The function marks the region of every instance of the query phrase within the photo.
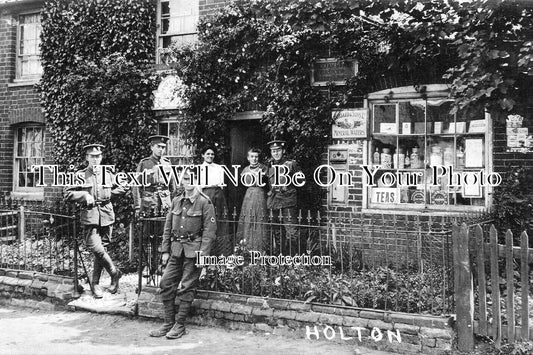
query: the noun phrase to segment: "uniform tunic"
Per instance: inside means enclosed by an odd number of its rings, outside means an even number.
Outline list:
[[[106,226],[112,225],[115,221],[115,217],[113,207],[110,201],[111,196],[120,194],[126,192],[123,187],[112,185],[112,175],[107,172],[106,179],[106,185],[103,185],[103,176],[101,173],[95,174],[92,168],[88,167],[75,173],[85,177],[85,183],[81,185],[75,185],[66,187],[64,191],[66,199],[73,202],[84,203],[87,196],[89,195],[93,197],[95,201],[95,205],[82,209],[80,216],[81,225]]]
[[[149,157],[142,159],[137,166],[137,174],[147,170],[147,181],[146,183],[151,185],[144,187],[134,187],[133,189],[134,207],[142,212],[148,213],[152,212],[157,213],[162,212],[170,207],[171,199],[171,191],[175,192],[176,188],[174,179],[171,179],[170,184],[165,184],[165,181],[160,172],[159,165],[171,167],[171,163],[168,159],[164,158],[159,159],[153,155]],[[172,177],[172,173],[168,175]]]
[[[111,196],[121,194],[126,190],[122,187],[112,185],[113,177],[110,173],[106,173],[106,184],[104,185],[103,175],[100,171],[97,175],[90,166],[76,173],[84,177],[85,183],[81,185],[68,186],[64,189],[65,197],[68,201],[76,202],[84,204],[89,195],[93,197],[96,202],[92,205],[81,209],[80,216],[80,221],[81,225],[85,226],[85,241],[87,246],[97,257],[101,257],[106,253],[105,246],[111,242],[112,226],[115,221],[113,206],[110,200]]]
[[[293,160],[283,158],[278,161],[271,160],[269,166],[268,175],[270,187],[267,200],[267,207],[272,210],[275,223],[279,223],[284,225],[287,240],[292,241],[296,240],[297,228],[293,224],[297,224],[297,191],[295,186],[291,184],[287,186],[271,186],[274,182],[275,170],[273,165],[282,165],[287,166],[289,170],[287,175],[291,177],[296,173],[301,171],[301,170],[297,163]],[[286,182],[282,179],[279,179],[279,183]],[[283,171],[280,170],[280,176]],[[276,231],[273,232],[277,235]]]
[[[183,194],[173,199],[171,208],[166,218],[163,237],[162,252],[171,254],[160,283],[162,301],[173,300],[176,296],[183,301],[192,301],[197,284],[201,269],[196,266],[196,251],[201,251],[203,255],[208,255],[215,239],[216,227],[216,222],[213,204],[204,194],[198,193],[188,198]],[[177,289],[181,282],[181,289]]]
[[[270,191],[268,192],[267,207],[273,210],[297,206],[297,191],[295,186],[291,184],[287,186],[270,186]],[[274,181],[274,171],[273,165],[282,165],[287,166],[289,170],[288,174],[291,178],[296,173],[302,171],[295,161],[283,158],[279,161],[271,160],[269,165],[268,172],[269,183],[272,184]],[[280,182],[283,182],[282,178]]]

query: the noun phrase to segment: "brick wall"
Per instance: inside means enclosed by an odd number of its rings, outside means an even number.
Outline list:
[[[44,119],[39,101],[39,95],[32,82],[22,85],[13,83],[16,71],[16,56],[17,16],[19,11],[27,11],[27,8],[6,7],[0,9],[0,191],[12,191],[13,181],[14,125],[30,122],[44,123]],[[50,149],[48,135],[45,131],[46,151],[49,155]]]
[[[309,303],[302,302],[205,291],[199,291],[196,299],[193,303],[193,315],[189,322],[201,325],[218,326],[238,330],[267,332],[293,338],[306,338],[312,341],[333,341],[356,345],[362,345],[400,353],[446,354],[451,352],[454,335],[452,317],[440,317],[381,311],[376,310]],[[140,316],[156,318],[162,318],[163,313],[162,304],[156,288],[146,287],[139,296],[138,311]]]
[[[519,153],[507,152],[507,143],[505,115],[500,113],[501,114],[493,114],[493,161],[494,171],[501,173],[508,172],[510,167],[516,167],[520,166],[522,167],[533,168],[533,152],[527,153]],[[523,127],[529,129],[529,135],[533,134],[533,124],[527,125],[526,121],[533,122],[533,108],[531,108],[525,118]]]
[[[36,272],[6,269],[0,267],[0,304],[30,307],[50,310],[57,309],[64,309],[69,301],[73,299],[76,295],[74,291],[74,283],[72,278],[66,277],[49,275]]]

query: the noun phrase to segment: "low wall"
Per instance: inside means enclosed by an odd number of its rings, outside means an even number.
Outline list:
[[[208,291],[198,291],[197,297],[193,303],[193,312],[190,322],[199,325],[219,326],[248,331],[261,331],[294,338],[306,338],[312,341],[334,341],[392,351],[400,353],[450,354],[454,337],[452,317],[423,316],[404,313],[309,303],[298,301],[274,299],[230,294]],[[162,303],[155,287],[145,287],[138,299],[138,312],[139,316],[163,318]]]
[[[0,268],[0,304],[21,306],[51,310],[56,309],[64,309],[69,301],[73,299],[75,295],[74,283],[72,278],[53,275],[49,275],[30,271]]]

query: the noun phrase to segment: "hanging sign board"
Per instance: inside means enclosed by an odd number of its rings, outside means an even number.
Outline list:
[[[345,85],[347,79],[356,75],[358,71],[358,61],[353,59],[324,58],[326,59],[318,59],[312,64],[311,73],[311,86],[325,86],[331,83],[338,85]]]

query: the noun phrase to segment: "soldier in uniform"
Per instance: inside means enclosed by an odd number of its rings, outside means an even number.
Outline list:
[[[285,150],[286,142],[282,140],[274,140],[267,143],[271,152],[271,157],[268,168],[268,176],[270,188],[267,194],[267,208],[270,209],[277,222],[284,224],[287,241],[289,245],[293,244],[296,240],[297,228],[293,224],[297,224],[297,191],[295,186],[291,184],[287,186],[272,186],[274,179],[274,170],[273,165],[285,165],[288,169],[288,175],[292,177],[296,172],[302,172],[296,161],[285,158]]]
[[[102,160],[102,151],[103,145],[97,144],[91,144],[84,147],[88,164],[86,168],[77,172],[78,175],[84,178],[84,184],[68,186],[64,191],[66,200],[80,203],[82,207],[80,218],[81,224],[84,228],[86,246],[94,255],[94,267],[91,281],[94,298],[102,298],[103,294],[99,284],[101,273],[104,267],[111,277],[109,292],[113,294],[118,291],[121,272],[114,264],[106,250],[106,248],[110,242],[112,233],[112,226],[115,221],[113,206],[110,200],[112,195],[122,194],[127,190],[119,186],[112,186],[112,175],[106,174],[105,186],[103,168],[99,166]]]
[[[162,135],[154,135],[149,137],[150,146],[152,153],[150,157],[145,158],[140,161],[137,167],[137,174],[147,170],[147,177],[146,186],[133,188],[133,194],[135,214],[136,218],[141,214],[148,216],[160,215],[166,213],[170,207],[171,203],[171,189],[174,194],[176,189],[174,179],[170,180],[170,184],[165,184],[165,181],[161,174],[159,166],[162,166],[170,168],[171,164],[169,160],[163,156],[165,152],[169,138]],[[148,239],[147,254],[147,262],[148,266],[143,273],[146,278],[154,275],[157,267],[156,264],[158,259],[157,250],[159,244],[157,238],[161,236],[163,232],[162,228],[159,223],[152,223],[145,221],[142,226],[142,232],[144,237]],[[168,174],[169,179],[173,174]]]
[[[202,269],[196,265],[196,252],[200,251],[203,255],[209,255],[216,233],[216,223],[214,207],[210,200],[197,186],[191,185],[191,174],[187,171],[182,178],[184,190],[181,194],[173,199],[170,211],[167,215],[164,228],[162,251],[162,261],[166,266],[160,284],[160,293],[164,308],[164,323],[160,329],[150,331],[150,336],[155,337],[165,336],[170,339],[176,339],[182,337],[185,333],[185,321],[190,309]],[[176,296],[179,302],[177,314],[175,306]]]
[[[148,173],[148,182],[149,186],[143,187],[134,187],[133,191],[134,207],[137,215],[142,212],[148,214],[153,213],[157,214],[170,209],[171,199],[171,190],[176,191],[173,178],[170,184],[166,185],[158,167],[159,165],[171,167],[171,163],[167,158],[163,157],[169,138],[161,135],[154,135],[149,137],[150,145],[152,152],[152,156],[142,159],[139,163],[136,171],[140,173],[147,169]]]

